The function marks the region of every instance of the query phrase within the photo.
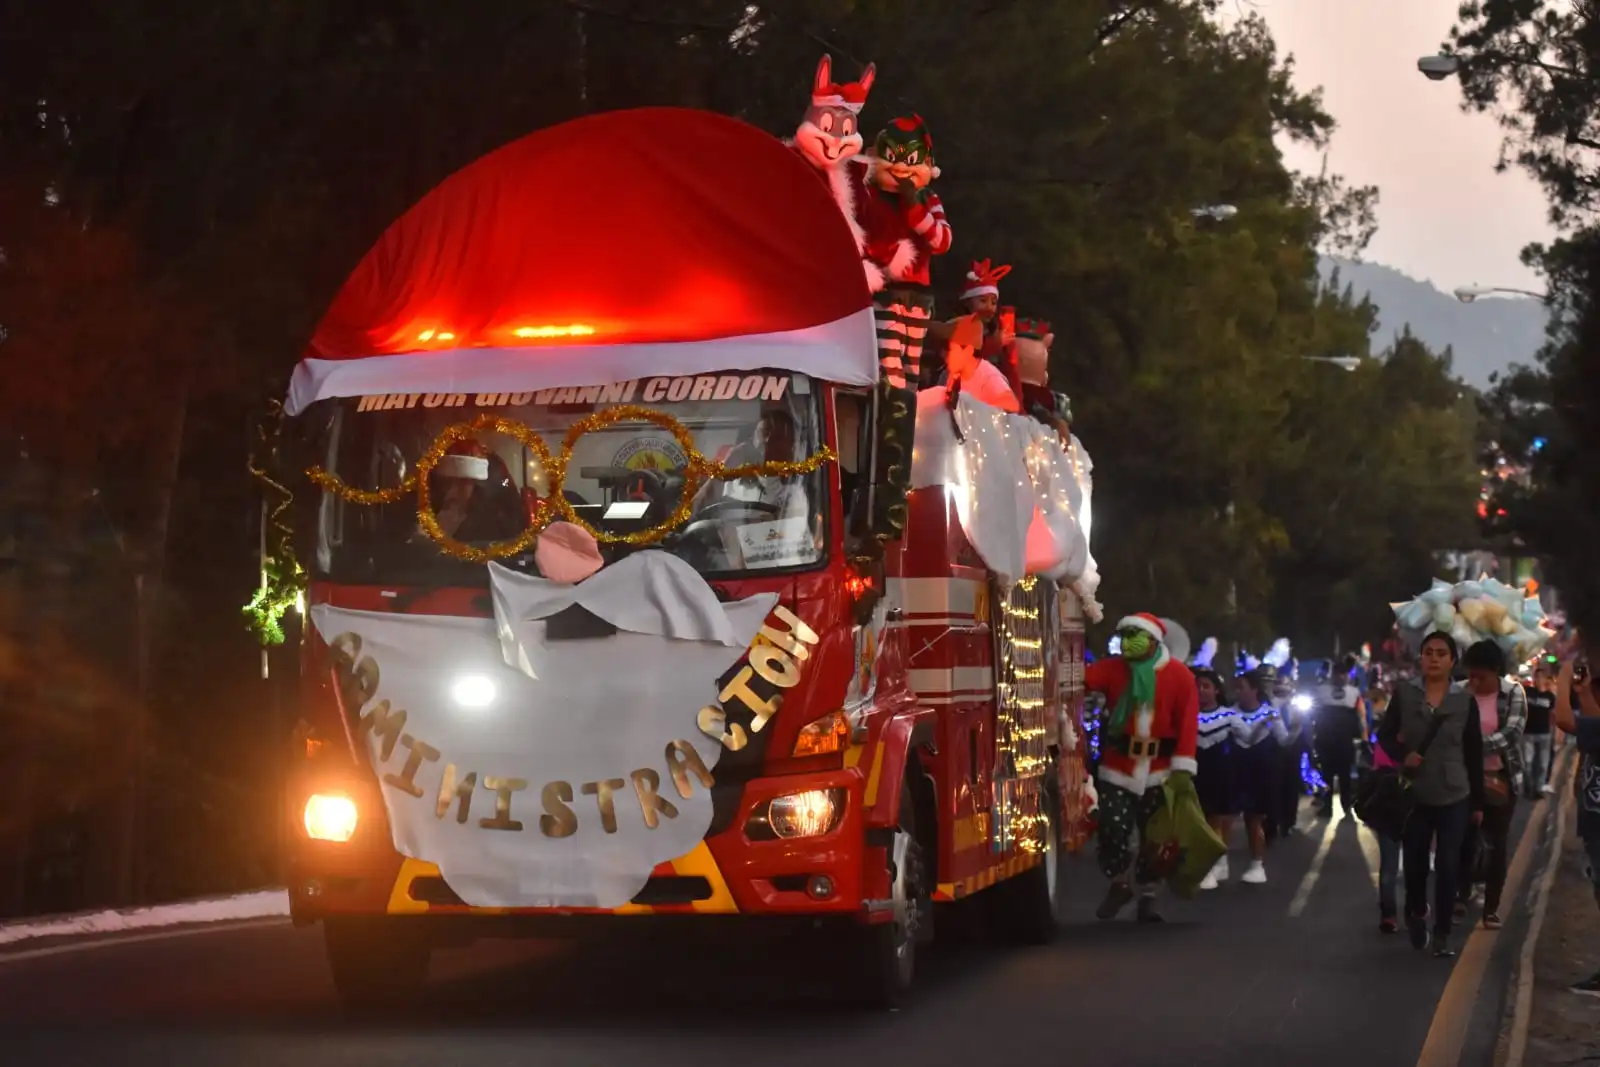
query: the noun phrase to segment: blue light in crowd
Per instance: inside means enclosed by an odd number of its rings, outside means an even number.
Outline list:
[[[1540,452],[1547,445],[1547,439],[1542,436],[1534,438],[1530,446],[1530,452],[1535,453]]]
[[[1307,794],[1313,795],[1327,788],[1327,784],[1313,765],[1309,754],[1301,753],[1301,777]]]

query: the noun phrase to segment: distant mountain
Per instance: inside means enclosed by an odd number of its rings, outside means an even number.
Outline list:
[[[1453,295],[1392,268],[1377,264],[1324,257],[1319,268],[1325,281],[1337,267],[1341,287],[1351,285],[1358,300],[1365,293],[1379,310],[1379,328],[1373,339],[1375,349],[1386,348],[1405,325],[1434,351],[1453,348],[1455,373],[1469,384],[1486,387],[1490,373],[1503,370],[1514,362],[1530,363],[1543,342],[1546,314],[1544,306],[1531,298],[1488,296],[1465,305]]]

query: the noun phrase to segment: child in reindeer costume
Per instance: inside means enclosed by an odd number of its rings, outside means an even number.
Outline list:
[[[1008,319],[1009,309],[1003,315],[999,303],[999,282],[1011,272],[1011,265],[993,265],[988,258],[970,264],[960,299],[964,308],[982,322],[984,330],[981,357],[997,367],[1004,375],[1020,399],[1022,395],[1014,321]]]
[[[1158,876],[1152,869],[1151,849],[1140,847],[1147,824],[1164,805],[1163,786],[1169,777],[1195,774],[1199,708],[1195,677],[1189,668],[1167,652],[1167,627],[1154,615],[1143,613],[1124,618],[1117,625],[1121,654],[1098,661],[1085,669],[1085,689],[1105,695],[1109,712],[1102,729],[1097,849],[1100,869],[1112,883],[1096,914],[1105,921],[1115,918],[1134,897],[1136,881],[1140,922],[1162,922],[1153,902]]]

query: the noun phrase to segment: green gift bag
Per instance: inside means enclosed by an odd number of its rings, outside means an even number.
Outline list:
[[[1226,851],[1226,845],[1207,822],[1190,774],[1179,772],[1169,776],[1162,786],[1164,804],[1152,816],[1145,829],[1144,846],[1151,854],[1148,865],[1152,875],[1165,881],[1175,894],[1184,899],[1193,898],[1201,881]]]

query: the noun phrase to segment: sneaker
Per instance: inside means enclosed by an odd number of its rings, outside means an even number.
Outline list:
[[[1154,896],[1140,896],[1137,906],[1136,918],[1139,923],[1151,924],[1162,923],[1166,920],[1156,908]]]
[[[1267,883],[1267,876],[1262,861],[1253,861],[1240,879],[1246,884],[1263,884]]]
[[[1408,915],[1406,917],[1406,924],[1410,941],[1412,945],[1416,950],[1420,951],[1426,948],[1428,943],[1427,915]]]
[[[1555,793],[1555,788],[1552,784],[1546,783],[1541,787],[1540,792],[1545,795],[1549,795]]]
[[[1569,987],[1571,992],[1587,996],[1600,997],[1600,971],[1586,980],[1576,983]]]
[[[1113,883],[1108,889],[1106,894],[1096,912],[1098,918],[1107,921],[1115,919],[1125,906],[1132,901],[1134,894],[1131,886],[1123,883]]]
[[[1387,934],[1395,934],[1399,928],[1396,919],[1391,916],[1386,916],[1380,919],[1379,927],[1380,933]]]
[[[1215,867],[1202,879],[1198,887],[1202,891],[1207,890],[1216,890],[1219,886],[1219,881],[1216,874]]]
[[[1432,955],[1436,958],[1445,959],[1454,958],[1457,954],[1456,950],[1450,946],[1449,934],[1435,932],[1431,938]]]
[[[1219,883],[1228,881],[1230,876],[1230,871],[1228,858],[1225,853],[1217,862],[1214,866],[1211,872]]]
[[[1482,923],[1485,929],[1494,930],[1501,929],[1503,924],[1500,917],[1495,912],[1488,912],[1482,918]]]

